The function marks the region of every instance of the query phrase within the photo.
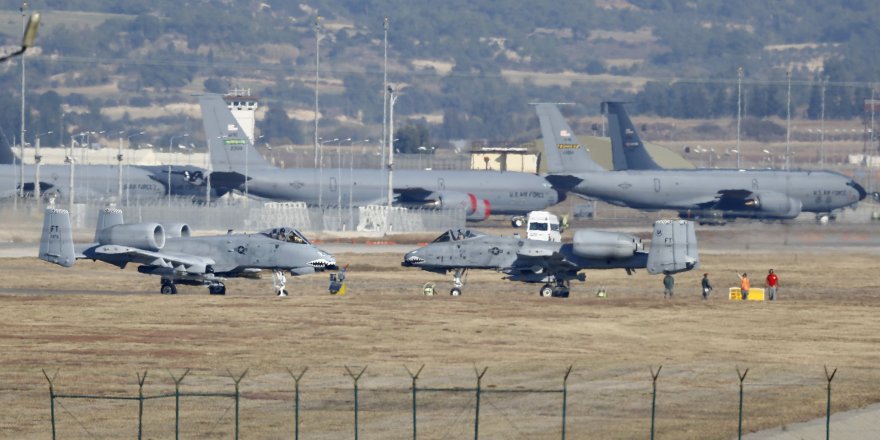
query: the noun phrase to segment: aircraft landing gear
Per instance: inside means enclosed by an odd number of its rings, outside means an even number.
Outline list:
[[[560,297],[565,298],[569,297],[570,292],[569,285],[569,281],[557,279],[555,288],[553,290],[553,297]]]
[[[286,278],[282,270],[273,270],[272,277],[273,275],[273,284],[276,294],[280,297],[284,297],[288,296],[288,292],[285,288],[286,284]]]
[[[512,227],[517,228],[521,228],[525,223],[525,219],[521,216],[516,216],[511,218],[511,223]]]
[[[570,291],[570,284],[568,280],[567,280],[557,278],[553,281],[555,282],[555,286],[549,283],[543,285],[539,291],[539,295],[543,297],[561,297],[565,298],[569,297]]]
[[[173,295],[178,293],[176,286],[171,279],[166,278],[162,278],[161,281],[160,293],[164,295]]]
[[[542,286],[539,292],[539,295],[543,297],[549,297],[553,295],[553,289],[551,285],[549,284],[544,284],[546,285]]]
[[[450,291],[450,296],[459,296],[462,294],[462,290],[464,283],[461,277],[466,273],[466,269],[455,269],[453,272],[453,281],[454,287]]]
[[[208,286],[209,294],[214,295],[225,295],[226,289],[225,290],[225,285],[222,283],[218,283],[216,284],[212,284]]]

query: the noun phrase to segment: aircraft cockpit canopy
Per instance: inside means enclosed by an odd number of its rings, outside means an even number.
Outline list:
[[[265,235],[269,237],[280,241],[298,244],[311,244],[300,231],[291,227],[281,227],[261,232]]]
[[[432,241],[432,243],[439,243],[456,241],[476,237],[484,235],[480,233],[475,231],[458,229],[450,229],[442,234]]]

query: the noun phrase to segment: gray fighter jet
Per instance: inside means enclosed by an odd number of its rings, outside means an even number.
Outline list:
[[[256,278],[262,269],[272,270],[276,294],[286,297],[284,270],[294,275],[304,275],[337,268],[334,257],[312,245],[300,232],[293,228],[278,228],[254,234],[232,234],[214,236],[192,237],[186,224],[161,225],[157,223],[124,224],[121,210],[109,208],[102,209],[99,214],[94,243],[74,247],[68,211],[50,208],[45,211],[44,223],[39,252],[40,259],[66,267],[72,267],[76,259],[98,260],[123,268],[130,263],[138,264],[139,273],[161,276],[161,294],[177,294],[176,284],[208,286],[210,294],[225,295],[225,278],[232,277]]]
[[[587,151],[577,140],[555,104],[538,104],[536,108],[540,121],[549,173],[546,177],[556,188],[567,189],[579,195],[641,210],[675,209],[682,218],[696,219],[702,223],[722,223],[726,220],[740,217],[782,220],[795,218],[802,212],[813,212],[819,216],[832,214],[846,207],[855,205],[867,195],[865,189],[852,179],[838,173],[827,171],[797,171],[714,169],[676,170],[656,169],[642,155],[636,160],[645,170],[608,171],[594,162]],[[635,156],[644,148],[628,118],[611,118],[622,114],[608,112],[613,136],[619,135],[621,145],[619,149],[628,150],[627,159]]]
[[[452,270],[454,286],[450,293],[454,296],[461,295],[463,284],[462,277],[468,269],[490,269],[504,273],[509,280],[543,284],[539,291],[540,296],[569,296],[571,280],[585,281],[587,276],[579,271],[586,269],[608,269],[621,268],[630,273],[635,269],[646,268],[650,274],[684,272],[698,267],[699,259],[693,222],[684,220],[662,220],[655,222],[650,251],[646,252],[640,239],[635,236],[614,232],[587,230],[576,230],[572,243],[563,243],[522,239],[515,236],[492,236],[469,230],[449,230],[428,245],[407,253],[402,263],[403,267],[417,267],[427,271],[445,274]]]
[[[212,161],[211,185],[232,190],[244,191],[246,179],[249,195],[268,199],[305,202],[310,205],[335,205],[340,199],[347,203],[349,199],[357,206],[387,202],[387,197],[382,190],[387,183],[387,169],[310,169],[276,168],[259,155],[229,110],[221,95],[209,94],[199,97]],[[468,220],[477,221],[486,219],[491,214],[504,214],[519,216],[551,206],[564,199],[564,194],[557,191],[541,176],[528,173],[505,171],[449,170],[424,170],[403,169],[394,171],[393,201],[397,206],[434,207],[441,209],[465,209]]]

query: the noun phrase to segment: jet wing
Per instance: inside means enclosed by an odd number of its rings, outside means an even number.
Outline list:
[[[530,248],[524,248],[517,252],[518,260],[517,265],[529,267],[541,267],[547,272],[554,273],[580,269],[579,266],[566,259],[562,254],[552,249]]]
[[[171,269],[177,272],[196,274],[207,274],[209,266],[216,264],[213,259],[187,254],[163,252],[156,252],[128,246],[114,245],[101,245],[89,249],[85,254],[90,258],[89,254],[113,258],[123,259],[128,262],[157,267]]]
[[[415,188],[395,188],[394,190],[396,201],[399,203],[430,203],[438,201],[437,194],[433,191],[417,187]]]
[[[724,210],[741,210],[747,208],[747,202],[750,197],[754,197],[755,193],[749,190],[739,189],[734,189],[730,190],[720,190],[712,200],[711,200],[696,204],[702,208]]]

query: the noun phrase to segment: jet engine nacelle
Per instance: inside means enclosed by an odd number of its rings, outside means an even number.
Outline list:
[[[439,198],[439,204],[441,209],[465,209],[467,220],[476,221],[481,221],[487,219],[491,212],[490,201],[478,198],[472,193],[442,193]]]
[[[145,250],[156,251],[160,250],[164,247],[165,241],[165,231],[161,224],[155,223],[140,223],[136,224],[121,224],[102,229],[97,235],[97,240],[100,245],[117,245],[134,247]]]
[[[792,219],[796,217],[800,214],[802,207],[801,201],[792,198],[780,193],[769,192],[767,193],[758,193],[748,199],[746,205],[757,209],[761,212],[775,217]]]
[[[588,230],[577,230],[574,235],[573,242],[573,250],[576,255],[586,258],[627,258],[633,255],[639,250],[643,249],[643,244],[639,238],[631,235],[612,232]]]
[[[186,224],[182,223],[176,223],[164,226],[165,234],[166,238],[187,238],[191,236],[191,231],[190,227]]]

